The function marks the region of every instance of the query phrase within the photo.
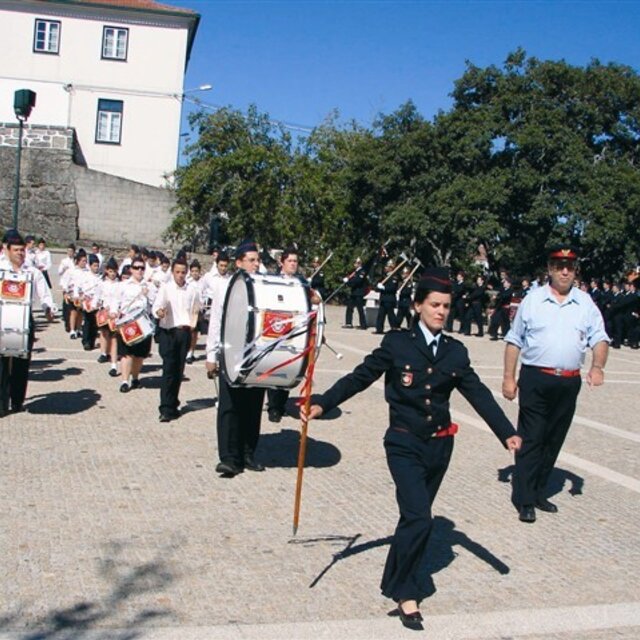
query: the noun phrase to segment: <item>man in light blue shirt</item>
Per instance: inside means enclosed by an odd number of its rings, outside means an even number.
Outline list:
[[[573,418],[577,399],[581,384],[580,369],[584,361],[587,347],[593,350],[592,365],[585,379],[590,386],[601,386],[604,381],[604,368],[607,358],[609,341],[600,312],[588,294],[573,286],[576,270],[577,252],[565,245],[550,250],[548,264],[550,283],[535,289],[522,301],[507,337],[504,361],[503,396],[511,401],[520,393],[518,433],[523,439],[522,447],[516,456],[512,501],[518,510],[520,521],[532,523],[536,520],[535,508],[552,513],[557,512],[557,507],[546,498],[547,483]],[[519,355],[522,366],[519,379],[516,384],[516,367]]]

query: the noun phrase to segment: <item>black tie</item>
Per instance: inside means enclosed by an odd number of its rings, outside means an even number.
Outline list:
[[[438,341],[434,339],[431,344],[431,349],[434,357],[436,356]]]

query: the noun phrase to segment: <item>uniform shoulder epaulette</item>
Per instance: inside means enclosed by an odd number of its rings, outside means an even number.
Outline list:
[[[457,344],[462,346],[466,348],[463,342],[460,340],[449,334],[443,334],[443,339],[445,342]]]

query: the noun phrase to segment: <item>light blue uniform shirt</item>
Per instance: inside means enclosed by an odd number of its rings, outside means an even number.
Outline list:
[[[587,347],[592,348],[600,341],[610,341],[605,331],[602,315],[588,294],[573,286],[562,303],[558,302],[552,292],[550,286],[546,284],[530,292],[521,303],[505,340],[521,349],[520,359],[523,365],[571,370],[579,369],[584,361]]]

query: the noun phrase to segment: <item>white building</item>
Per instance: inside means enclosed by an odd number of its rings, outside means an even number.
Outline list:
[[[199,15],[192,11],[160,4],[152,0],[0,0],[0,122],[16,122],[12,99],[17,89],[29,89],[37,93],[36,105],[29,119],[29,124],[74,127],[81,152],[88,168],[154,186],[165,185],[164,176],[175,170],[178,158],[184,74],[199,21]]]

